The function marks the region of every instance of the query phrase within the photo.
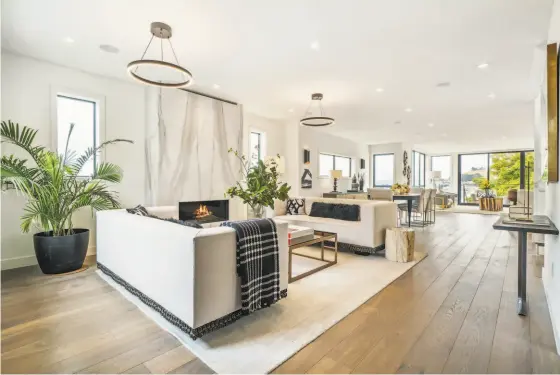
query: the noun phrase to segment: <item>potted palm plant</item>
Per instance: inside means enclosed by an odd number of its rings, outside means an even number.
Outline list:
[[[115,164],[103,162],[96,165],[93,175],[85,177],[80,175],[83,167],[89,161],[102,149],[108,145],[121,142],[133,143],[123,139],[117,139],[104,142],[98,147],[88,149],[79,157],[67,147],[75,124],[71,124],[64,153],[60,155],[41,146],[33,145],[37,130],[8,121],[2,121],[0,131],[2,143],[12,144],[27,153],[31,160],[10,155],[2,155],[0,179],[3,187],[7,183],[28,198],[21,221],[21,228],[24,233],[29,232],[34,225],[41,231],[33,235],[35,252],[41,271],[46,274],[55,274],[73,271],[82,267],[87,251],[89,240],[89,229],[74,228],[72,218],[76,211],[84,207],[89,207],[93,210],[120,208],[116,192],[110,190],[107,183],[119,183],[122,178],[122,170]]]
[[[234,186],[227,189],[225,195],[231,197],[239,197],[243,202],[249,206],[249,216],[255,218],[260,218],[264,217],[264,211],[265,207],[274,208],[274,200],[277,199],[283,201],[287,199],[290,188],[287,184],[279,181],[279,175],[277,171],[277,163],[275,159],[270,159],[266,163],[261,160],[254,166],[250,166],[249,162],[245,156],[230,148],[228,152],[233,154],[240,160],[243,179]]]

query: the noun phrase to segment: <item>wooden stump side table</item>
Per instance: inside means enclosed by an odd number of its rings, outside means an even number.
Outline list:
[[[395,228],[386,229],[385,256],[387,260],[399,262],[409,262],[414,260],[414,251],[415,233],[413,229],[402,227]]]
[[[502,197],[498,197],[496,198],[480,198],[479,204],[480,210],[493,211],[502,211],[503,209],[503,199]]]

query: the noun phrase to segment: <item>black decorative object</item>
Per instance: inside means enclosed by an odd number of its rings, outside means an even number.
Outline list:
[[[225,221],[229,220],[229,200],[205,200],[203,201],[181,202],[179,204],[179,219],[185,221],[193,221],[201,224],[215,222]]]
[[[304,164],[309,164],[310,162],[310,150],[304,149]]]
[[[89,229],[73,229],[73,234],[61,236],[53,236],[53,231],[36,233],[33,237],[36,256],[39,265],[42,272],[46,274],[56,274],[74,271],[81,268],[86,257],[89,241]]]
[[[312,175],[309,169],[304,169],[303,176],[302,174],[301,181],[301,188],[304,189],[311,189],[312,187]]]
[[[366,168],[365,163],[365,159],[360,159],[360,169],[364,169]]]
[[[303,198],[300,199],[296,198],[291,198],[287,200],[286,211],[288,215],[304,215],[305,213],[305,199]]]
[[[403,153],[403,175],[407,180],[407,185],[410,186],[411,176],[411,168],[409,164],[408,166],[408,155],[406,149]]]

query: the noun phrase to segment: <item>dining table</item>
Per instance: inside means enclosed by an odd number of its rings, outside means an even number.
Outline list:
[[[406,200],[407,202],[408,224],[409,228],[411,225],[411,219],[413,203],[414,200],[419,200],[420,196],[420,194],[415,194],[408,193],[404,194],[393,194],[393,201],[400,200]]]

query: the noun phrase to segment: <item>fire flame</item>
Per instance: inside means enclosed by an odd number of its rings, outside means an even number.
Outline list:
[[[194,212],[196,219],[208,216],[212,214],[212,212],[208,210],[207,206],[201,204],[198,209],[197,208]]]

